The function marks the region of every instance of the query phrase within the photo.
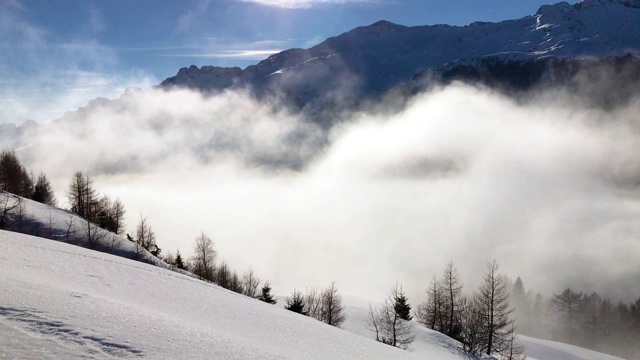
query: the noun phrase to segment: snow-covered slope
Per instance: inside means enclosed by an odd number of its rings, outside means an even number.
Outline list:
[[[366,329],[366,312],[360,300],[349,305],[343,331],[307,317],[223,289],[219,287],[160,267],[41,238],[0,230],[0,357],[11,359],[142,358],[161,359],[433,359],[449,360],[469,358],[455,341],[443,335],[416,325],[417,336],[410,353],[372,341],[373,334]],[[617,358],[569,345],[522,337],[528,355],[531,359],[586,360],[613,360]]]
[[[493,23],[476,22],[466,26],[441,25],[408,27],[384,21],[358,28],[329,39],[309,49],[293,49],[281,52],[241,71],[216,68],[216,79],[211,78],[212,67],[181,69],[177,75],[163,81],[162,86],[184,86],[207,90],[226,88],[232,84],[248,85],[261,93],[281,92],[303,103],[323,99],[352,99],[382,93],[407,81],[415,74],[447,64],[472,61],[479,58],[490,56],[515,61],[548,57],[603,57],[640,52],[640,2],[636,0],[586,0],[574,5],[564,2],[540,8],[535,14],[520,19]]]
[[[523,336],[518,336],[518,341],[525,346],[525,354],[529,360],[622,360],[620,358],[579,347],[562,343],[544,340]],[[440,333],[426,328],[418,324],[413,324],[416,332],[416,339],[411,345],[411,351],[415,354],[424,358],[441,359],[456,359],[460,357],[469,358],[461,349],[461,345],[456,341]],[[367,327],[367,312],[361,301],[353,303],[359,306],[347,306],[346,311],[348,316],[343,327],[350,332],[373,339],[374,335]],[[345,301],[349,303],[348,296]]]
[[[131,259],[135,259],[159,266],[170,267],[166,263],[153,256],[146,250],[140,247],[136,247],[134,243],[121,236],[102,229],[71,212],[52,206],[47,205],[2,191],[0,191],[0,215],[5,212],[4,209],[10,209],[2,219],[4,223],[4,229],[33,235],[114,254],[115,255]]]
[[[214,285],[154,266],[45,239],[0,230],[0,357],[12,359],[53,359],[135,357],[158,359],[413,359],[422,358],[415,354],[395,349],[274,306],[227,291]]]
[[[571,345],[557,342],[532,338],[520,335],[519,340],[525,347],[525,352],[529,360],[544,360],[548,359],[563,360],[621,360],[621,358],[597,352]]]
[[[467,359],[452,339],[416,325],[417,337],[410,353],[371,341],[372,334],[366,330],[366,312],[361,306],[349,306],[345,330],[337,329],[307,317],[227,291],[216,286],[158,267],[54,241],[0,230],[0,357],[11,359],[137,358],[168,359],[441,359]],[[570,360],[612,360],[616,358],[568,345],[525,338],[530,358]]]

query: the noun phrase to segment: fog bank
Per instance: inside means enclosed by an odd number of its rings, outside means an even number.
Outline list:
[[[487,90],[456,84],[414,97],[402,111],[384,117],[366,111],[348,115],[348,119],[326,131],[274,102],[258,102],[242,92],[228,92],[209,97],[185,90],[129,91],[116,101],[98,101],[26,137],[18,154],[33,171],[44,171],[52,180],[58,197],[63,199],[68,181],[75,170],[89,171],[99,192],[122,199],[128,211],[128,228],[132,230],[141,213],[147,217],[164,252],[179,250],[189,256],[193,240],[202,230],[214,239],[221,258],[240,271],[250,267],[277,286],[322,286],[334,278],[344,292],[385,292],[398,280],[413,298],[421,296],[433,274],[439,276],[450,259],[461,272],[468,290],[476,286],[487,261],[496,259],[505,273],[512,277],[521,276],[526,287],[551,295],[569,286],[578,291],[599,291],[628,301],[640,296],[639,196],[640,159],[639,103],[607,112],[583,106],[560,93],[519,104]]]

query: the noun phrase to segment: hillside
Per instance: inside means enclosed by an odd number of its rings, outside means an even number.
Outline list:
[[[146,250],[134,244],[123,236],[115,234],[100,228],[72,212],[13,195],[4,191],[0,191],[0,229],[29,234],[100,251],[131,259],[135,259],[162,267],[168,267],[168,265],[152,255]]]
[[[36,237],[0,230],[0,271],[3,275],[0,309],[0,357],[14,359],[106,358],[197,359],[415,359],[426,358],[447,360],[468,359],[468,355],[458,349],[454,340],[416,325],[417,337],[411,352],[396,349],[369,339],[372,335],[366,328],[366,312],[361,301],[347,308],[348,317],[343,331],[307,317],[233,293],[213,285],[159,267]],[[583,360],[613,360],[617,358],[573,346],[528,338],[523,338],[530,359]]]
[[[52,241],[0,230],[0,272],[2,276],[2,299],[0,307],[0,355],[9,358],[89,358],[134,357],[175,359],[418,359],[418,355],[392,348],[277,307],[227,291],[216,286],[158,267]],[[441,359],[463,359],[458,356],[448,356]]]

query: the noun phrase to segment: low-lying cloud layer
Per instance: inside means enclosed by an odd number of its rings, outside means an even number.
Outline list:
[[[454,85],[414,97],[402,111],[384,117],[362,111],[326,131],[273,103],[257,102],[242,93],[230,92],[211,97],[184,90],[167,92],[160,90],[130,91],[114,102],[99,101],[27,138],[29,143],[18,153],[34,171],[44,171],[52,178],[58,197],[64,197],[66,186],[74,170],[89,171],[99,192],[122,199],[127,208],[129,229],[143,213],[158,235],[160,248],[190,254],[193,240],[202,230],[214,239],[221,258],[240,271],[250,267],[277,286],[322,286],[332,279],[346,292],[384,292],[398,280],[413,297],[422,294],[433,274],[439,276],[449,259],[460,269],[468,289],[475,288],[487,261],[495,258],[509,277],[521,276],[526,286],[550,294],[570,286],[579,291],[612,291],[620,299],[638,298],[640,271],[640,204],[637,185],[640,181],[638,102],[624,109],[605,112],[556,99],[518,104],[497,94],[464,85]]]

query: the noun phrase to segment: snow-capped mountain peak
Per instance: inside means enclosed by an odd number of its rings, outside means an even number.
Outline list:
[[[549,58],[602,58],[640,52],[640,0],[585,0],[574,5],[564,2],[540,7],[537,12],[524,18],[493,23],[475,22],[466,26],[433,25],[409,27],[382,20],[368,26],[362,26],[327,40],[309,49],[292,49],[281,52],[243,70],[236,68],[227,69],[210,67],[181,69],[177,75],[164,81],[160,86],[183,86],[210,91],[236,86],[249,87],[259,95],[276,93],[283,94],[298,104],[322,103],[340,101],[352,102],[372,95],[381,94],[408,81],[416,75],[427,70],[441,68],[444,64],[469,63],[476,59],[495,57],[515,61]]]

